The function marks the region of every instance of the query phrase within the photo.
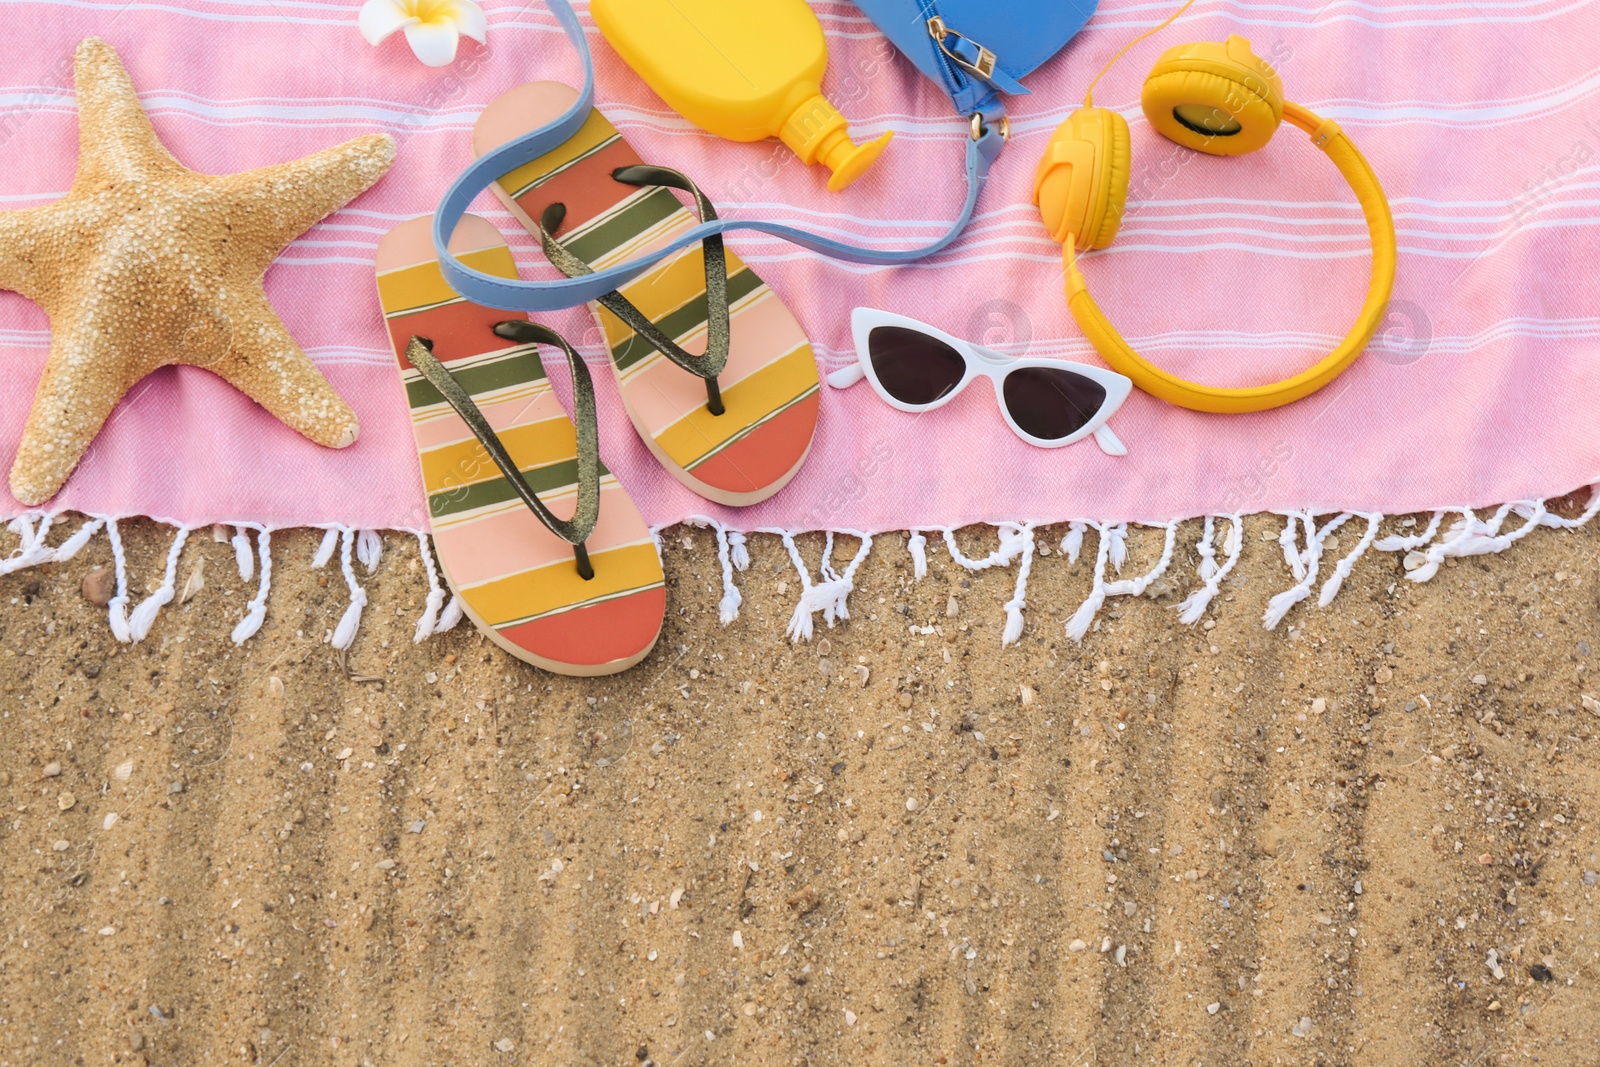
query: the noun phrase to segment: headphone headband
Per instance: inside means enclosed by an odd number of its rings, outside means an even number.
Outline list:
[[[1380,183],[1365,158],[1337,124],[1283,98],[1278,72],[1252,52],[1249,42],[1236,34],[1224,42],[1199,42],[1167,50],[1147,79],[1140,100],[1152,127],[1174,142],[1213,155],[1240,155],[1264,146],[1283,120],[1303,130],[1334,163],[1357,197],[1368,225],[1373,252],[1372,274],[1367,297],[1353,326],[1340,345],[1306,371],[1280,382],[1243,388],[1216,387],[1190,382],[1160,369],[1134,351],[1096,304],[1076,263],[1075,250],[1107,248],[1120,225],[1131,167],[1127,124],[1118,113],[1089,105],[1073,113],[1055,132],[1036,173],[1034,193],[1053,238],[1063,243],[1069,308],[1088,339],[1112,367],[1147,392],[1176,405],[1195,410],[1232,413],[1265,410],[1295,401],[1325,386],[1358,356],[1379,328],[1394,284],[1397,250],[1392,215]]]
[[[1285,101],[1282,114],[1289,123],[1307,132],[1315,145],[1327,154],[1352,188],[1367,220],[1373,251],[1372,275],[1367,297],[1353,327],[1338,347],[1310,368],[1284,381],[1259,386],[1236,388],[1209,386],[1190,382],[1155,366],[1131,347],[1096,305],[1076,264],[1071,243],[1066,244],[1068,306],[1085,335],[1113,369],[1130,378],[1141,389],[1165,401],[1195,411],[1237,413],[1265,410],[1297,401],[1326,385],[1358,356],[1381,325],[1396,273],[1397,250],[1391,213],[1379,181],[1363,155],[1337,125],[1298,105]]]

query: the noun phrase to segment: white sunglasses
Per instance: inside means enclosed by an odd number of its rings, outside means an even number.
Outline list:
[[[1000,411],[1011,430],[1027,443],[1044,448],[1062,447],[1092,435],[1106,455],[1123,456],[1128,450],[1105,423],[1127,399],[1133,385],[1128,377],[1102,368],[1058,360],[1014,357],[955,337],[912,318],[860,306],[851,315],[857,362],[827,375],[831,387],[845,389],[866,378],[884,401],[903,412],[929,412],[949,402],[977,376],[992,379]]]

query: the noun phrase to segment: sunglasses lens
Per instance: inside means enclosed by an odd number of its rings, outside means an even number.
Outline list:
[[[897,326],[879,326],[871,329],[868,335],[869,356],[879,384],[895,399],[909,405],[928,405],[946,395],[959,384],[965,373],[965,362],[960,353],[944,342],[921,332]]]
[[[1065,369],[1029,367],[1013,371],[1003,380],[1003,396],[1008,411],[1015,422],[1026,433],[1043,440],[1057,440],[1074,434],[1090,421],[1106,400],[1104,386],[1085,376]]]

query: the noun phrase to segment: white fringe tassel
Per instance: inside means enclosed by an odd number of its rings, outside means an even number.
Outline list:
[[[1111,531],[1115,528],[1109,524],[1090,523],[1099,533],[1092,590],[1089,596],[1065,624],[1065,630],[1068,637],[1077,643],[1081,643],[1106,597],[1105,573],[1114,538]],[[1063,551],[1067,550],[1064,542]]]
[[[256,596],[248,603],[246,613],[231,633],[231,639],[236,646],[241,645],[259,631],[264,622],[271,581],[270,530],[262,527],[258,536],[258,546],[260,561],[260,582]],[[237,552],[240,536],[244,533],[245,527],[238,527],[239,533],[235,535],[234,544]],[[243,577],[248,580],[247,568],[241,563],[240,569]],[[248,539],[244,543],[248,550]]]
[[[1071,563],[1076,563],[1080,554],[1084,535],[1087,529],[1087,524],[1080,521],[1074,521],[1069,523],[1067,534],[1063,537],[1060,547],[1061,552],[1066,555]]]
[[[464,614],[464,608],[459,595],[453,595],[441,613],[438,622],[433,632],[438,634],[450,631],[460,622]]]
[[[92,519],[84,522],[75,533],[55,549],[51,562],[64,562],[72,559],[105,524],[104,519]]]
[[[320,569],[326,566],[332,558],[334,552],[338,546],[341,528],[335,526],[327,528],[316,552],[313,557],[311,565],[314,569]]]
[[[1373,543],[1384,516],[1378,513],[1363,513],[1361,517],[1367,520],[1367,529],[1355,548],[1339,561],[1333,573],[1323,585],[1318,598],[1318,607],[1326,607],[1331,603],[1342,587],[1343,582],[1349,577],[1355,563],[1368,549]]]
[[[112,518],[107,520],[107,529],[113,555],[116,584],[116,594],[108,603],[108,623],[115,639],[121,643],[129,643],[131,639],[126,611],[128,596],[125,555],[116,520]]]
[[[1024,539],[1013,598],[1004,605],[1007,620],[1002,635],[1002,648],[1018,642],[1024,627],[1023,611],[1026,587],[1035,553],[1035,537],[1032,524],[1020,526],[1021,537]]]
[[[355,549],[356,556],[365,567],[369,575],[375,571],[381,559],[383,548],[383,538],[378,531],[371,529],[361,529],[358,534]]]
[[[1232,524],[1224,542],[1226,558],[1220,568],[1215,561],[1213,544],[1214,536],[1214,518],[1206,516],[1204,529],[1198,549],[1201,559],[1197,569],[1204,582],[1203,586],[1192,593],[1177,607],[1180,623],[1192,626],[1202,618],[1207,607],[1219,591],[1222,583],[1237,563],[1242,552],[1243,534],[1243,520],[1241,515],[1228,516]]]
[[[1280,536],[1280,543],[1284,543],[1286,553],[1291,553],[1298,566],[1290,567],[1300,579],[1293,587],[1272,597],[1263,615],[1263,624],[1268,630],[1275,629],[1294,605],[1307,598],[1316,579],[1325,541],[1337,529],[1353,517],[1353,513],[1340,513],[1318,532],[1313,514],[1308,512],[1298,516],[1291,515],[1285,532],[1292,531],[1297,518],[1302,523],[1306,532],[1307,546],[1303,552],[1297,549],[1292,538],[1286,542]]]
[[[833,530],[826,533],[823,557],[819,570],[820,581],[814,583],[794,541],[793,533],[777,531],[800,577],[802,593],[785,633],[792,642],[810,641],[814,630],[814,615],[820,610],[831,629],[837,619],[849,619],[847,599],[854,586],[854,576],[870,552],[872,537],[864,533],[845,531],[861,540],[857,552],[842,574],[835,572],[831,562],[834,538]]]
[[[1124,579],[1108,584],[1106,590],[1107,596],[1140,596],[1167,571],[1173,559],[1177,526],[1176,522],[1164,524],[1165,534],[1163,552],[1155,567],[1142,577],[1135,579]]]
[[[906,547],[912,558],[913,568],[913,576],[918,579],[925,577],[927,572],[926,537],[920,530],[913,529],[909,531]]]
[[[733,580],[734,569],[745,569],[738,566],[734,558],[729,531],[721,523],[713,523],[723,583],[723,595],[719,604],[719,617],[721,625],[725,627],[737,619],[743,599]],[[744,564],[748,565],[747,551],[744,555]],[[742,534],[739,547],[743,549]]]
[[[180,554],[190,532],[190,527],[179,525],[167,558],[163,581],[156,591],[149,596],[135,608],[128,621],[128,629],[132,642],[138,643],[147,636],[160,609],[174,598],[176,570]]]
[[[254,554],[249,543],[247,527],[241,525],[235,527],[235,531],[231,538],[231,543],[235,551],[237,568],[242,581],[249,581],[254,573]]]
[[[436,632],[440,614],[445,602],[446,593],[440,582],[437,572],[434,557],[429,544],[428,535],[419,532],[417,536],[420,553],[429,588],[425,603],[425,611],[418,621],[414,635],[414,643],[420,643]]]
[[[350,593],[350,603],[333,632],[330,642],[335,649],[345,650],[350,647],[358,630],[362,612],[367,602],[366,591],[358,584],[352,564],[352,550],[356,537],[354,529],[345,528],[340,535],[340,565]]]

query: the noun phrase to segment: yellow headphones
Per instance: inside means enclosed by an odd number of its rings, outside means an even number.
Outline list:
[[[1095,303],[1077,266],[1075,251],[1106,248],[1116,236],[1126,203],[1131,167],[1130,130],[1121,114],[1092,105],[1093,84],[1132,46],[1170,23],[1190,5],[1186,3],[1165,22],[1130,42],[1092,81],[1084,105],[1057,128],[1038,166],[1033,197],[1053,238],[1063,243],[1068,306],[1086,336],[1111,367],[1154,396],[1192,410],[1225,413],[1259,411],[1291,403],[1327,385],[1360,354],[1381,323],[1393,285],[1397,252],[1393,223],[1387,200],[1371,167],[1338,125],[1284,99],[1278,72],[1254,54],[1245,37],[1180,45],[1164,52],[1143,85],[1142,108],[1154,130],[1180,145],[1214,155],[1241,155],[1265,146],[1283,120],[1309,133],[1314,144],[1329,156],[1356,194],[1369,228],[1373,253],[1372,281],[1355,326],[1337,348],[1306,371],[1280,382],[1243,388],[1213,387],[1190,382],[1158,368],[1132,349]]]

